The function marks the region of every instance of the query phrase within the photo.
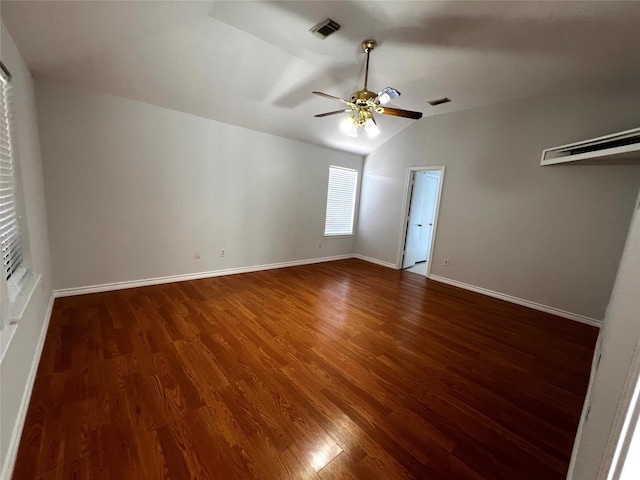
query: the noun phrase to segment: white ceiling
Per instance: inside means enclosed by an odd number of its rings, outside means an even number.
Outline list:
[[[363,135],[356,140],[345,135],[338,129],[342,115],[316,119],[313,114],[340,109],[339,103],[310,94],[314,89],[345,98],[363,86],[364,56],[359,43],[366,38],[375,38],[380,46],[371,54],[370,90],[393,86],[403,93],[392,105],[424,112],[425,116],[477,107],[519,98],[581,88],[607,86],[612,88],[635,81],[640,90],[640,2],[550,2],[312,1],[208,1],[204,2],[116,1],[1,1],[0,16],[36,77],[133,99],[285,137],[365,155],[413,123],[412,119],[378,116],[382,135],[372,140]],[[343,25],[338,32],[323,41],[313,36],[308,29],[329,16]],[[426,101],[447,95],[454,102],[433,108]]]

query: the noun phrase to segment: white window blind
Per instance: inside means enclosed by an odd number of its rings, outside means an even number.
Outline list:
[[[335,235],[352,235],[355,209],[357,178],[358,172],[355,170],[332,166],[330,166],[329,173],[327,203],[325,229],[324,235],[328,236]]]
[[[11,278],[21,265],[23,260],[22,249],[20,243],[18,220],[16,205],[16,197],[14,167],[14,153],[15,149],[11,139],[10,100],[11,86],[5,72],[1,70],[0,75],[0,186],[0,244],[2,256],[3,271],[7,280]]]

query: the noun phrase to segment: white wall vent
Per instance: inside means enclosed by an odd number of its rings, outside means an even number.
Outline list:
[[[322,39],[323,39],[339,30],[342,26],[338,22],[328,17],[327,19],[313,26],[310,30],[314,35]]]
[[[640,128],[634,129],[571,144],[545,149],[542,154],[541,165],[550,165],[569,162],[580,161],[594,163],[603,163],[607,161],[618,163],[640,163]]]

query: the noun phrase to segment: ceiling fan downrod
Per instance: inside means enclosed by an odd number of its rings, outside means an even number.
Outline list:
[[[367,90],[368,79],[369,63],[370,52],[376,47],[377,43],[375,40],[366,40],[362,42],[362,46],[363,50],[366,54],[366,60],[365,75],[364,86],[363,90]]]

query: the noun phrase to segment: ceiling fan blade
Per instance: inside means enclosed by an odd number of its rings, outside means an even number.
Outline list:
[[[317,95],[325,97],[331,99],[339,101],[349,105],[351,103],[341,98],[324,93],[323,92],[313,91],[312,93]]]
[[[349,109],[343,109],[345,110],[340,110],[314,115],[314,117],[319,117],[317,118],[333,115],[348,112],[351,110]]]
[[[418,112],[388,107],[380,107],[384,110],[381,113],[388,115],[414,119],[418,119],[422,118],[422,112]]]

